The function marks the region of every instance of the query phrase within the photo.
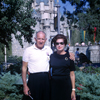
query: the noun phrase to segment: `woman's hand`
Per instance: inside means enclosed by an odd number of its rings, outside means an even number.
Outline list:
[[[76,100],[76,98],[75,91],[73,89],[71,95],[71,100]]]

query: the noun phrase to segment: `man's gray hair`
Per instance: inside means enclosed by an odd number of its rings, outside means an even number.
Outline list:
[[[37,34],[40,33],[40,32],[45,34],[45,39],[46,37],[46,33],[43,31],[40,31],[36,32],[36,37],[37,39]]]

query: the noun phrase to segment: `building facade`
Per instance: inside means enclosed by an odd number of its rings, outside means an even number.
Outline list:
[[[46,33],[47,39],[46,45],[50,46],[50,44],[53,36],[54,37],[57,33],[58,35],[57,30],[54,29],[54,19],[57,15],[57,6],[56,8],[57,3],[56,1],[58,0],[34,0],[34,3],[32,4],[33,10],[32,17],[35,18],[37,23],[34,29],[35,31],[34,35],[33,33],[33,37],[32,39],[34,44],[34,41],[35,43],[34,38],[36,34],[36,32],[40,31],[44,31]],[[100,63],[100,46],[83,46],[85,47],[80,46],[80,47],[77,48],[80,48],[80,54],[81,52],[84,53],[86,56],[87,54],[86,55],[87,48],[90,55],[90,60],[94,63]],[[12,41],[12,55],[15,56],[22,56],[23,54],[23,52],[25,49],[26,48],[32,45],[33,44],[30,44],[25,41],[24,42],[24,37],[23,40],[23,48],[21,47],[19,43],[15,38],[13,35],[12,38],[13,36]],[[67,18],[64,18],[64,21],[60,21],[60,34],[64,34],[66,37],[68,32],[69,35],[69,25],[67,23]],[[75,53],[75,51],[77,47],[77,46],[70,46],[70,47],[69,51]],[[18,34],[20,34],[19,31]],[[70,39],[69,40],[70,42]]]
[[[36,34],[36,32],[40,31],[44,31],[46,34],[47,39],[46,44],[46,45],[50,46],[51,41],[53,37],[57,34],[57,30],[54,29],[54,19],[57,15],[57,9],[56,4],[57,6],[57,0],[34,0],[33,4],[32,2],[33,14],[32,12],[32,17],[35,18],[37,23],[34,29],[35,31],[35,32],[32,39],[33,43],[35,42],[34,38]],[[12,55],[22,56],[23,54],[23,50],[27,47],[31,45],[24,41],[24,37],[23,39],[23,43],[24,47],[22,48],[19,43],[15,38],[13,35],[12,44]],[[67,31],[69,27],[67,23],[67,18],[63,18],[65,19],[64,21],[60,21],[60,34],[65,34],[63,35],[67,36]]]

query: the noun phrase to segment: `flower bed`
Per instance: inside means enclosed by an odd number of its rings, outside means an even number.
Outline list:
[[[77,95],[80,95],[81,100],[100,100],[100,73],[95,72],[97,73],[94,74],[92,73],[93,74],[89,73],[85,73],[81,71],[77,71],[75,72],[76,78],[76,91]]]
[[[100,67],[98,67],[88,66],[81,70],[83,71],[80,71],[79,67],[76,66],[76,70],[75,72],[76,78],[75,82],[76,80],[76,91],[77,95],[80,95],[80,100],[100,100]],[[24,87],[20,86],[16,86],[15,83],[16,80],[21,79],[21,74],[11,74],[10,72],[6,72],[6,73],[0,76],[0,100],[22,100],[23,94],[23,90],[22,88]]]

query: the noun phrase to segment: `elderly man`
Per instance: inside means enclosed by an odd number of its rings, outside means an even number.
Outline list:
[[[49,77],[48,73],[49,69],[49,56],[51,55],[52,51],[50,47],[46,46],[45,47],[45,43],[47,39],[46,38],[46,34],[42,31],[40,31],[36,33],[36,35],[35,39],[36,43],[33,45],[29,47],[24,51],[23,58],[22,73],[23,87],[24,91],[23,89],[25,95],[30,96],[34,98],[34,100],[48,100],[50,99],[49,94]],[[28,82],[27,84],[26,80],[27,66],[28,68],[28,72],[30,73],[29,76]]]

